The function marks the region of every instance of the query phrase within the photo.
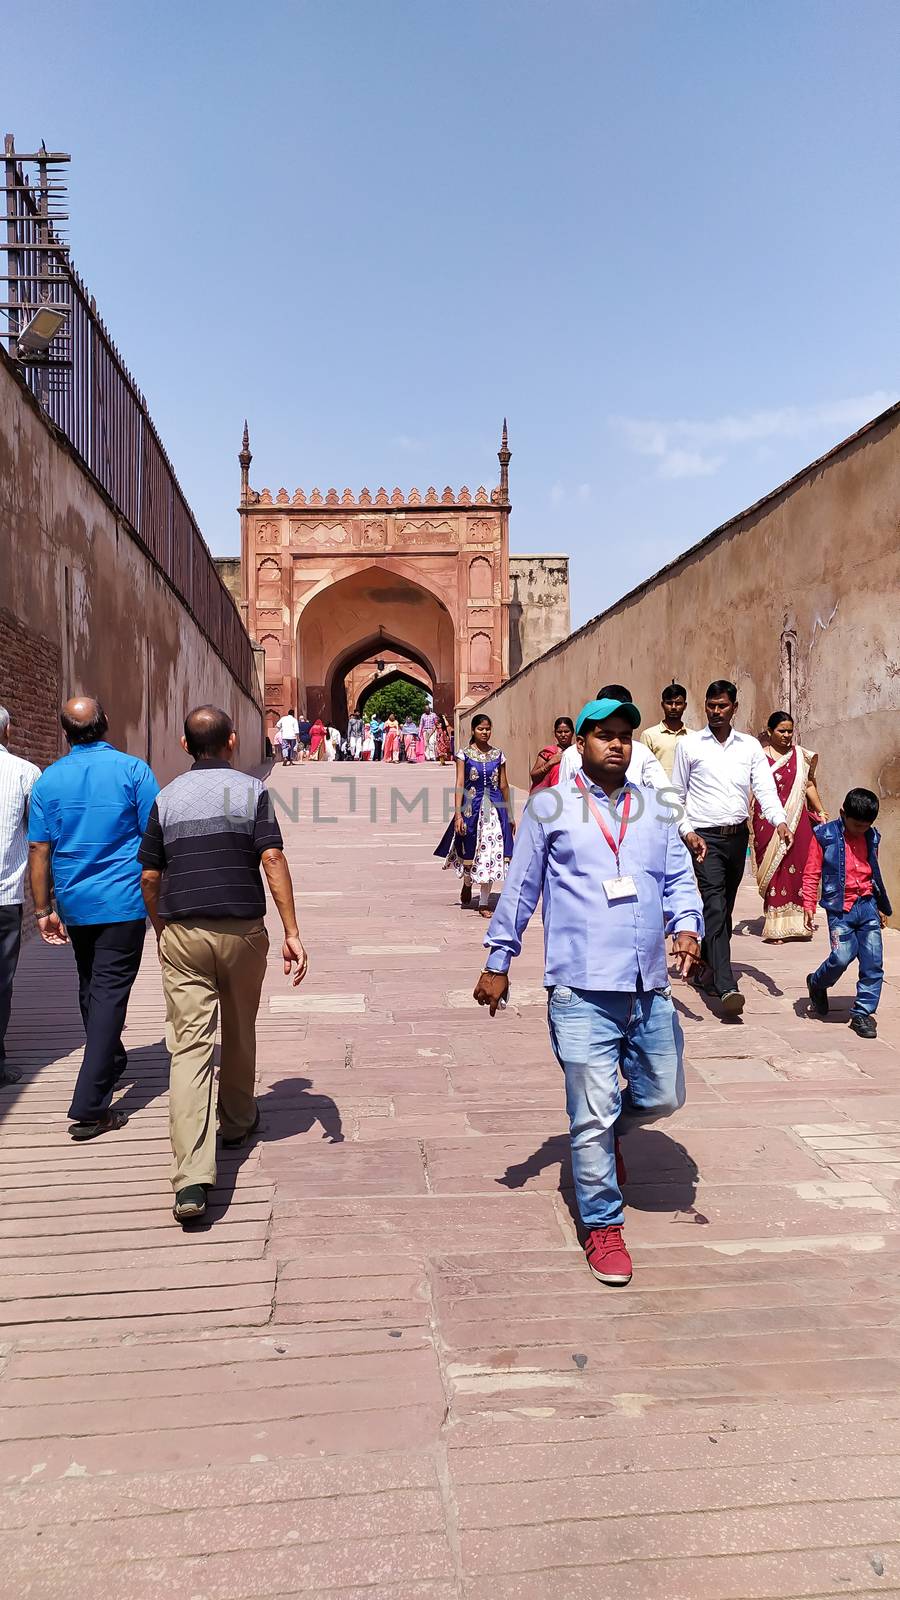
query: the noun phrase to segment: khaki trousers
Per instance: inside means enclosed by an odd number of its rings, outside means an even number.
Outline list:
[[[256,1053],[255,1024],[265,971],[269,940],[262,919],[199,919],[167,924],[160,940],[163,985],[166,1001],[166,1043],[171,1055],[170,1088],[170,1132],[174,1161],[172,1183],[175,1191],[196,1184],[214,1185],[216,1177],[216,1124],[213,1061],[218,1015],[221,1010],[221,1045],[217,1110],[223,1138],[237,1138],[252,1128],[257,1112],[254,1096]]]

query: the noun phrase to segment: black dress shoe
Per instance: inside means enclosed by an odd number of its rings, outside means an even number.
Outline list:
[[[861,1038],[871,1040],[877,1038],[877,1024],[874,1015],[864,1013],[852,1012],[848,1026]]]

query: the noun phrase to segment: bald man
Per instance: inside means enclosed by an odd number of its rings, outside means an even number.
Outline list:
[[[70,752],[48,768],[36,782],[31,796],[28,833],[31,885],[39,931],[46,944],[58,946],[71,943],[78,971],[80,1007],[87,1041],[69,1113],[73,1140],[84,1141],[122,1125],[127,1118],[111,1108],[112,1095],[128,1064],[122,1038],[130,992],[140,964],[147,918],[140,887],[139,845],[159,786],[146,762],[118,750],[107,741],[108,718],[96,698],[81,696],[66,701],[60,719]]]
[[[140,852],[144,898],[158,941],[167,1011],[167,1043],[171,1053],[169,1110],[173,1157],[174,1216],[186,1226],[205,1214],[208,1192],[216,1183],[216,1120],[225,1148],[238,1149],[253,1139],[261,1118],[255,1098],[256,1046],[255,1026],[267,961],[265,877],[283,925],[283,971],[299,984],[308,964],[300,938],[291,879],[270,797],[259,779],[232,768],[237,736],[230,717],[217,706],[200,706],[186,717],[182,744],[194,764],[161,791],[153,808]],[[214,1051],[218,1018],[222,1021],[218,1085],[214,1074]]]

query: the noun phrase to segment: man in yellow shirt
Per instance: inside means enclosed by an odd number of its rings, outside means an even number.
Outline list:
[[[661,722],[646,729],[642,735],[642,741],[659,761],[671,780],[678,743],[690,731],[685,725],[683,719],[687,703],[687,692],[683,686],[673,682],[662,691],[661,706],[663,717]]]

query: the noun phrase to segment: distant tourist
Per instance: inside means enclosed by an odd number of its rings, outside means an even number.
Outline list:
[[[813,824],[826,821],[825,812],[815,783],[818,755],[794,744],[794,722],[789,713],[780,710],[772,713],[768,720],[764,752],[771,768],[777,792],[793,837],[790,847],[786,848],[754,797],[750,811],[752,854],[757,883],[765,908],[763,940],[775,943],[812,937],[805,920],[802,889],[803,874],[813,837]]]
[[[30,796],[41,770],[32,763],[12,754],[9,749],[10,713],[0,705],[0,1086],[19,1082],[22,1073],[6,1066],[5,1038],[9,1021],[14,978],[20,953],[25,873],[28,856],[26,829]]]
[[[298,735],[299,755],[302,762],[309,758],[310,750],[311,722],[304,714],[298,720]]]
[[[554,744],[543,747],[538,753],[532,765],[530,773],[531,783],[530,788],[531,792],[547,787],[555,786],[559,782],[561,760],[564,752],[573,745],[575,737],[574,724],[568,716],[559,716],[554,725]]]
[[[326,759],[331,762],[336,761],[341,751],[343,740],[340,730],[332,725],[327,725],[326,730]]]
[[[317,717],[310,727],[309,742],[309,756],[311,760],[325,760],[327,752],[326,745],[327,732],[326,727],[321,717]]]
[[[404,721],[401,730],[403,741],[404,759],[408,762],[416,762],[418,758],[418,746],[419,726],[411,716]]]
[[[428,706],[421,716],[418,727],[418,732],[423,748],[423,758],[429,762],[434,762],[437,758],[437,752],[436,748],[439,719],[432,706]]]
[[[293,707],[288,713],[280,718],[276,726],[280,737],[282,756],[282,764],[286,766],[293,764],[297,754],[300,734],[300,725],[294,713]]]
[[[486,714],[477,714],[472,721],[470,743],[456,755],[457,775],[454,802],[454,817],[434,853],[445,858],[445,868],[455,867],[462,880],[460,905],[471,905],[473,885],[478,889],[480,915],[490,917],[489,901],[492,883],[504,880],[513,848],[515,829],[511,815],[511,802],[504,753],[492,745],[492,721]]]
[[[820,903],[827,916],[832,951],[824,962],[807,979],[807,989],[813,1013],[824,1018],[829,1010],[828,991],[856,959],[858,963],[858,982],[849,1026],[863,1039],[877,1038],[876,1014],[883,983],[883,953],[882,928],[892,911],[879,864],[880,834],[874,825],[879,811],[879,800],[872,791],[856,787],[847,793],[838,819],[815,826],[803,880],[803,897],[807,926],[811,933],[821,877]]]
[[[678,741],[672,783],[686,811],[679,828],[692,854],[704,906],[705,936],[702,956],[711,971],[711,992],[721,998],[725,1017],[737,1017],[745,1005],[731,966],[732,917],[737,894],[745,869],[749,835],[748,818],[752,794],[780,840],[790,849],[792,837],[770,768],[758,739],[734,730],[732,724],[738,706],[736,686],[725,679],[710,683],[705,700],[707,727]]]
[[[71,942],[79,977],[79,1002],[87,1040],[69,1112],[71,1138],[83,1142],[122,1126],[128,1118],[110,1107],[113,1093],[128,1064],[122,1037],[130,993],[140,966],[146,928],[137,852],[159,786],[146,762],[118,750],[106,740],[108,720],[99,700],[78,696],[65,702],[60,719],[70,750],[43,773],[33,787],[29,811],[30,882],[40,936],[51,946]]]
[[[357,761],[361,758],[364,730],[364,722],[362,716],[355,710],[348,719],[347,736],[351,760]]]
[[[687,703],[687,692],[683,686],[673,681],[661,693],[662,721],[643,731],[641,738],[643,743],[657,759],[671,782],[676,751],[679,743],[689,731],[683,721]]]
[[[383,756],[384,762],[398,762],[400,758],[400,726],[396,717],[391,712],[384,721]]]
[[[364,719],[363,728],[363,735],[361,751],[361,756],[364,761],[371,761],[375,759],[375,749],[374,718],[371,723],[368,719]]]
[[[371,728],[372,742],[371,759],[379,761],[382,759],[382,753],[384,738],[384,721],[376,715],[374,715],[369,719]]]
[[[237,738],[229,715],[213,705],[193,709],[185,720],[183,743],[194,765],[161,791],[151,810],[139,852],[144,902],[158,940],[167,1012],[167,1042],[171,1051],[170,1128],[173,1152],[174,1216],[184,1224],[201,1217],[207,1208],[207,1192],[216,1182],[216,1118],[225,1148],[240,1148],[254,1136],[260,1121],[255,1098],[256,1020],[269,946],[264,919],[266,906],[260,863],[284,927],[282,964],[297,986],[306,974],[307,956],[299,935],[291,878],[269,796],[259,780],[231,768]],[[221,1049],[217,1090],[213,1065],[217,1018],[221,1020]]]
[[[443,713],[438,713],[438,726],[436,736],[436,759],[440,765],[444,765],[453,758],[453,729],[447,718]]]
[[[622,1185],[626,1179],[618,1142],[629,1128],[670,1115],[682,1105],[685,1096],[681,1033],[669,988],[665,940],[673,935],[676,964],[687,976],[698,957],[702,921],[700,900],[688,853],[674,828],[661,819],[660,807],[632,804],[639,793],[627,778],[633,735],[641,716],[634,704],[601,699],[585,705],[576,720],[583,767],[571,785],[529,801],[504,889],[484,940],[489,953],[473,997],[494,1016],[509,994],[508,970],[539,900],[542,904],[551,1045],[565,1076],[574,1182],[590,1271],[603,1284],[622,1287],[632,1279],[632,1262],[624,1241]]]
[[[668,790],[671,786],[671,780],[658,760],[648,748],[639,741],[632,741],[630,762],[627,775],[628,781],[639,787],[652,787],[658,790]],[[581,768],[582,760],[577,741],[573,741],[562,753],[558,784],[569,784]],[[624,684],[613,683],[602,686],[597,692],[596,699],[633,704],[631,692]]]

